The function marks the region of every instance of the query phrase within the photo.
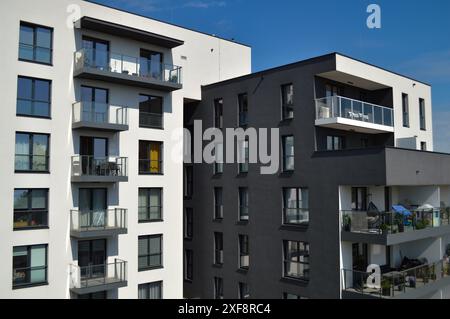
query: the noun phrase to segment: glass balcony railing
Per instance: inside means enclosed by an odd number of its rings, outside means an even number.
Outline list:
[[[159,128],[163,129],[163,114],[161,113],[152,113],[139,111],[139,121],[140,127]]]
[[[372,234],[393,234],[420,230],[428,228],[438,227],[446,225],[450,225],[450,210],[445,208],[436,208],[428,210],[412,210],[410,215],[406,216],[402,214],[393,212],[378,212],[356,211],[341,211],[342,231],[346,232]]]
[[[394,126],[394,120],[393,109],[386,107],[377,105],[340,96],[332,96],[323,98],[316,99],[316,119],[345,118],[368,123],[382,125],[392,127]]]
[[[123,157],[98,157],[87,155],[77,155],[72,157],[72,176],[88,176],[111,177],[127,177],[127,158]]]
[[[439,261],[431,263],[426,263],[412,268],[397,270],[393,270],[383,274],[343,269],[343,290],[379,298],[393,298],[415,290],[439,281],[450,276],[450,265],[447,258]]]
[[[134,57],[125,55],[102,50],[90,49],[82,49],[74,53],[74,68],[76,71],[84,68],[94,69],[108,72],[128,75],[136,77],[149,78],[163,82],[175,84],[181,84],[181,67],[156,61],[152,61],[146,58]]]
[[[70,218],[71,231],[81,232],[85,232],[102,230],[127,229],[127,210],[120,208],[116,208],[114,209],[104,209],[92,210],[84,211],[72,210],[70,215],[71,219]]]
[[[113,106],[109,104],[94,102],[78,102],[73,105],[73,123],[84,122],[96,124],[109,124],[124,125],[128,125],[128,108],[126,107]]]
[[[125,283],[127,279],[127,262],[122,260],[116,259],[113,263],[85,266],[81,267],[77,265],[70,265],[70,289],[78,289],[89,288],[99,286],[105,286],[111,284]]]

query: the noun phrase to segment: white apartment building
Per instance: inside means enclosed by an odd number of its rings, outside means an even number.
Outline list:
[[[2,129],[0,137],[0,209],[4,217],[0,227],[0,255],[3,265],[0,275],[0,298],[183,298],[183,172],[182,155],[172,134],[183,126],[184,104],[201,100],[201,85],[207,84],[247,74],[251,72],[251,49],[244,45],[180,27],[81,0],[5,0],[0,2],[2,57],[0,61],[3,107],[0,122]]]

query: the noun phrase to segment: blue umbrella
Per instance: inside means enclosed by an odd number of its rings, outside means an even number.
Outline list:
[[[396,214],[397,213],[400,214],[404,216],[412,216],[412,213],[403,206],[401,205],[393,205],[392,208]]]

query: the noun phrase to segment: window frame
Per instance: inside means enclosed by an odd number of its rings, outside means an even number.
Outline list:
[[[138,300],[139,298],[139,291],[142,287],[143,288],[146,290],[146,294],[149,295],[149,293],[151,285],[158,285],[160,298],[159,299],[163,299],[163,281],[161,280],[162,281],[157,281],[153,282],[143,283],[138,285]],[[140,299],[143,300],[152,300],[152,299],[146,298],[147,299]],[[153,299],[153,300],[158,300],[157,299]]]
[[[224,246],[223,233],[221,232],[214,232],[214,265],[218,266],[222,266],[224,263]]]
[[[138,143],[139,144],[138,151],[138,175],[146,176],[157,175],[164,175],[164,142],[160,141],[139,140]],[[159,146],[158,155],[158,172],[152,172],[152,168],[151,163],[155,161],[151,159],[150,151],[151,153],[151,147],[152,143]],[[148,158],[140,158],[141,143],[145,143],[146,145]],[[141,169],[141,163],[150,163],[148,171]]]
[[[224,292],[223,278],[221,277],[214,277],[214,299],[222,300],[224,297],[223,290]]]
[[[155,269],[159,269],[164,268],[163,257],[163,234],[157,234],[153,235],[143,235],[138,237],[138,272],[141,272]],[[159,256],[160,258],[160,263],[159,265],[155,265],[151,266],[147,261],[147,266],[139,268],[139,259],[146,256],[148,262],[149,261],[152,256]],[[156,239],[154,238],[159,238],[160,240],[160,244],[159,253],[153,253],[152,254],[150,246],[151,247],[150,243],[151,239]],[[139,241],[141,240],[147,240],[147,242],[148,250],[146,254],[140,254],[139,249]]]
[[[427,130],[426,121],[426,108],[425,99],[421,98],[419,98],[419,123],[420,129],[421,131],[425,131]]]
[[[51,119],[52,105],[52,80],[45,79],[33,77],[18,75],[17,80],[17,84],[16,107],[16,116],[21,117],[27,117],[45,119]],[[18,111],[18,105],[19,101],[24,101],[31,102],[31,107],[33,111],[35,103],[48,103],[48,116],[20,113]],[[35,83],[38,81],[42,82],[46,82],[49,84],[49,88],[48,92],[49,100],[47,101],[39,100],[35,99],[36,92]],[[31,88],[32,92],[31,93],[32,98],[28,99],[20,98],[19,95],[19,87],[20,79],[31,80],[32,85]]]
[[[309,205],[310,201],[310,195],[308,187],[283,187],[282,190],[282,211],[283,213],[282,224],[286,226],[305,227],[309,226],[310,220],[310,209]],[[297,215],[299,216],[301,212],[307,211],[308,219],[306,222],[296,223],[289,223],[287,216],[287,209],[293,209],[297,211]],[[287,197],[287,191],[291,190],[295,190],[296,198],[295,203],[296,207],[292,208],[286,207]],[[303,191],[307,191],[307,198],[306,200],[308,204],[308,208],[299,207],[305,200],[303,197]],[[300,199],[301,196],[301,201]]]
[[[160,130],[164,130],[164,97],[150,94],[146,94],[140,93],[139,96],[139,128],[156,129]],[[149,98],[148,102],[152,99],[156,99],[161,101],[161,114],[141,111],[141,102],[141,97],[144,97]],[[160,116],[161,121],[161,125],[150,125],[142,124],[141,117],[142,113],[152,116],[157,117],[155,116]]]
[[[294,110],[294,104],[295,106],[294,99],[294,85],[291,81],[290,83],[283,84],[280,86],[281,96],[281,117],[282,121],[286,120],[290,120],[294,118],[295,117]],[[292,104],[287,103],[287,95],[285,89],[289,87],[292,87]],[[287,116],[285,115],[289,113],[286,111],[290,108],[293,110],[291,111],[292,115],[291,116]]]
[[[326,150],[329,151],[336,151],[345,150],[345,137],[340,135],[327,135],[326,138]],[[332,147],[333,148],[329,149],[328,144],[328,140],[331,139],[331,143]],[[338,142],[338,148],[335,147],[336,139]]]
[[[32,287],[40,286],[49,284],[48,279],[48,244],[34,244],[32,245],[27,245],[13,246],[13,250],[12,267],[13,270],[12,287],[13,290]],[[21,248],[26,247],[27,249],[27,264],[30,265],[31,263],[31,251],[32,247],[38,247],[41,246],[45,247],[45,262],[44,266],[35,266],[33,267],[29,266],[21,268],[15,268],[14,267],[14,249],[17,248]],[[45,271],[45,280],[40,282],[33,283],[15,284],[14,281],[14,274],[16,270],[17,269],[30,269],[32,268],[43,268]]]
[[[192,282],[194,278],[193,273],[193,269],[194,253],[192,249],[185,249],[185,256],[184,261],[185,259],[184,268],[184,280],[190,282]]]
[[[309,280],[310,276],[309,272],[310,270],[310,264],[309,260],[310,256],[310,246],[309,242],[300,241],[296,240],[283,240],[283,278],[298,280]],[[288,275],[287,264],[294,263],[300,265],[306,265],[302,275],[293,276]],[[297,254],[297,260],[288,259],[289,249],[289,242],[296,243],[297,248],[295,251]],[[305,256],[308,260],[307,262],[303,261],[299,261],[301,256]],[[300,250],[301,244],[307,248],[306,250]],[[306,270],[307,274],[305,275]]]
[[[282,160],[283,160],[282,164],[282,168],[283,172],[291,172],[295,171],[295,140],[294,135],[284,135],[286,136],[282,136]],[[288,156],[286,152],[286,143],[288,138],[292,138],[293,154]],[[287,169],[287,163],[289,158],[293,158],[293,163],[292,168]]]
[[[223,121],[224,99],[222,98],[215,98],[213,102],[214,107],[213,110],[213,126],[214,128],[223,129]],[[220,110],[218,108],[220,104]],[[220,112],[220,114],[218,114],[218,112],[219,110]]]
[[[194,224],[193,219],[194,217],[193,208],[189,207],[185,207],[184,212],[185,210],[184,237],[187,240],[192,240],[194,236]]]
[[[14,173],[37,174],[50,174],[50,145],[51,141],[50,138],[50,134],[44,133],[27,132],[19,131],[15,131],[15,148],[17,145],[17,135],[20,134],[24,135],[28,135],[29,141],[28,139],[29,154],[17,154],[15,149],[15,161],[17,156],[29,156],[31,159],[35,156],[45,156],[45,160],[46,160],[45,164],[46,168],[45,170],[33,170],[33,168],[27,170],[17,169],[15,164],[14,167]],[[34,139],[35,135],[47,136],[47,142],[46,155],[34,155],[33,151]],[[29,167],[34,165],[32,160],[29,163]]]
[[[245,270],[249,270],[250,266],[250,261],[249,263],[250,255],[249,236],[245,234],[239,234],[238,237],[238,245],[239,259],[238,263],[239,269]],[[248,266],[243,265],[242,259],[247,256],[248,258]]]
[[[238,190],[238,211],[239,215],[238,217],[240,222],[248,222],[249,220],[249,188],[247,187],[239,187]],[[246,202],[246,206],[243,206],[242,199],[242,193],[240,192],[245,192]],[[246,209],[247,214],[243,214],[243,209]],[[246,219],[245,217],[246,215]]]
[[[238,94],[238,127],[242,128],[247,126],[248,124],[248,112],[249,106],[248,93],[244,92],[246,93],[242,93]],[[243,121],[241,115],[244,115],[245,121]]]
[[[239,294],[239,299],[242,300],[250,299],[251,296],[250,291],[250,285],[247,283],[243,282],[239,282],[238,284]],[[244,297],[245,294],[243,294],[244,287],[246,287],[247,295],[247,297]]]
[[[163,188],[161,187],[139,187],[138,190],[138,223],[146,223],[161,222],[164,220],[163,209],[163,198],[164,200],[163,192]],[[147,211],[146,212],[147,216],[150,216],[151,209],[156,207],[159,208],[159,218],[153,219],[150,218],[146,219],[140,219],[140,212],[141,206],[139,206],[139,200],[141,190],[146,192],[146,198],[148,205],[145,207]],[[152,206],[150,200],[151,196],[151,191],[159,191],[159,201],[160,205],[158,206]]]
[[[13,231],[31,230],[44,229],[49,229],[49,188],[15,188],[14,193],[17,191],[28,191],[27,198],[27,209],[18,209],[14,208],[14,203],[13,206]],[[26,213],[31,215],[34,213],[38,213],[45,214],[45,221],[46,221],[43,225],[33,226],[16,227],[15,225],[16,213]],[[33,195],[33,191],[45,191],[45,209],[33,209],[32,206]],[[27,217],[30,219],[30,216]]]
[[[53,56],[54,50],[53,48],[54,44],[54,28],[21,20],[19,24],[19,44],[18,61],[25,62],[34,63],[49,66],[53,66],[53,62],[54,58]],[[23,43],[20,42],[21,26],[32,28],[33,30],[33,43],[32,47],[33,53],[33,59],[25,59],[20,56],[20,51],[21,45],[29,46],[29,44]],[[36,36],[36,31],[38,28],[42,29],[46,29],[50,31],[50,46],[49,48],[37,46],[36,41],[37,37]],[[40,48],[49,50],[50,54],[50,62],[44,62],[36,60],[36,48]]]
[[[406,128],[409,128],[410,126],[409,107],[409,95],[405,93],[402,93],[402,126]]]
[[[221,187],[214,187],[213,191],[214,199],[214,220],[217,221],[223,220],[224,216],[223,215],[223,206],[224,208],[223,201],[223,188]],[[221,200],[219,205],[218,198],[218,192],[220,192],[220,196]]]

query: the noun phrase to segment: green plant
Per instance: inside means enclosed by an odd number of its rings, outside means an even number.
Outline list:
[[[380,228],[383,233],[386,233],[387,232],[389,228],[387,224],[383,223],[384,224],[381,224]]]
[[[348,215],[346,213],[343,217],[343,222],[344,230],[348,232],[351,230],[351,217]]]
[[[381,281],[381,287],[382,295],[384,296],[388,296],[390,295],[391,287],[391,281],[387,278],[383,278]]]
[[[446,276],[450,275],[450,265],[448,264],[447,263],[444,267],[444,273]]]

